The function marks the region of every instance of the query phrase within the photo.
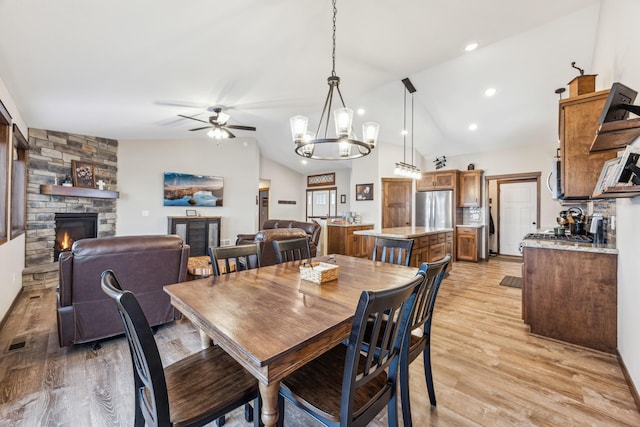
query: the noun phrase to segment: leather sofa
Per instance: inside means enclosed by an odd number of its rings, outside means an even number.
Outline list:
[[[315,221],[309,222],[304,222],[292,220],[283,220],[271,219],[264,222],[262,230],[255,234],[238,234],[236,242],[237,245],[242,244],[259,243],[261,252],[261,266],[275,265],[276,261],[275,253],[272,242],[275,240],[287,240],[306,236],[309,240],[309,244],[312,256],[316,256],[321,232],[321,227],[319,223]]]
[[[71,250],[60,254],[59,261],[59,284],[57,306],[57,322],[60,347],[93,341],[125,333],[114,302],[101,290],[101,273],[108,269],[112,269],[120,280],[123,287],[136,295],[151,326],[156,326],[181,318],[180,313],[171,305],[169,296],[163,291],[163,286],[186,280],[187,268],[190,249],[178,235],[150,235],[146,236],[121,236],[78,240],[73,243]]]

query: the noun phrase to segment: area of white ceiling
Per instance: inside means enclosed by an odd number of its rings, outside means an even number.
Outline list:
[[[236,131],[236,136],[257,138],[263,154],[304,174],[328,169],[326,162],[314,161],[304,166],[293,152],[287,118],[294,114],[306,114],[317,120],[327,89],[326,79],[331,72],[331,1],[312,0],[246,0],[224,1],[198,0],[76,1],[0,0],[0,74],[28,126],[119,139],[196,138],[211,144],[204,132],[187,132],[196,122],[176,117],[180,113],[206,119],[206,106],[222,105],[232,117],[229,123],[256,126],[257,132]],[[428,157],[475,152],[555,138],[558,97],[553,90],[565,86],[578,72],[569,66],[573,60],[588,73],[598,73],[590,68],[597,27],[599,0],[447,0],[407,0],[400,2],[373,0],[342,0],[338,1],[336,72],[342,78],[341,88],[349,108],[365,107],[365,119],[381,122],[380,144],[401,144],[403,78],[410,77],[416,87],[414,140],[417,151]],[[474,40],[481,45],[475,52],[464,53],[464,46]],[[488,100],[482,93],[488,87],[496,87],[497,94]],[[478,130],[470,133],[467,128],[470,122],[478,123]]]

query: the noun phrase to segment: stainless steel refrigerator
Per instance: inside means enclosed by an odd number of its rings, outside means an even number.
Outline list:
[[[439,190],[437,191],[432,191],[416,192],[416,226],[420,226],[432,228],[453,228],[453,190]]]

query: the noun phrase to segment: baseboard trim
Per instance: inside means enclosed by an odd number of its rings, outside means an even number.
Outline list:
[[[637,390],[633,381],[627,369],[621,354],[617,350],[617,357],[624,376],[629,388],[636,405],[639,412],[640,410],[640,395]]]
[[[12,303],[0,322],[0,330],[2,330],[9,316],[15,307],[17,303],[23,292],[23,288],[21,287],[18,293],[14,299]]]

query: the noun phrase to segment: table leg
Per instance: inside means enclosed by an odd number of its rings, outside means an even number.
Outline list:
[[[201,346],[202,350],[212,346],[213,342],[212,340],[203,330],[199,330],[200,336]]]
[[[275,427],[279,416],[283,416],[278,413],[278,397],[280,385],[279,380],[267,385],[259,381],[259,388],[262,400],[262,412],[261,417],[265,427]]]

